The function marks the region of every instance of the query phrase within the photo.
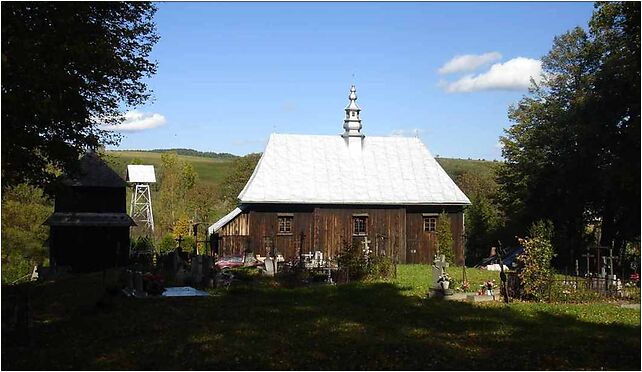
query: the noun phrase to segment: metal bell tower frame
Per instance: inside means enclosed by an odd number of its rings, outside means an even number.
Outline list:
[[[150,184],[156,182],[154,169],[153,165],[127,165],[127,182],[134,184],[130,208],[130,215],[134,221],[146,227],[152,234],[154,231],[154,224],[152,204],[150,189]]]

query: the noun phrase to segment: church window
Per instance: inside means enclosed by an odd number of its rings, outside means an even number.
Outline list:
[[[353,216],[353,235],[358,236],[362,236],[367,235],[367,216]]]
[[[434,232],[436,231],[437,217],[425,217],[423,218],[424,226],[424,231],[429,232]]]
[[[281,234],[292,234],[292,225],[293,217],[291,216],[279,216],[278,219],[278,233]]]

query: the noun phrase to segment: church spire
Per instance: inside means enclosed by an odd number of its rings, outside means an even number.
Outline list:
[[[352,85],[350,91],[349,97],[348,97],[350,101],[348,105],[345,109],[345,117],[343,127],[345,131],[342,136],[345,138],[350,137],[361,137],[365,136],[361,132],[362,126],[360,116],[360,112],[361,110],[356,103],[357,97],[356,93],[356,89],[354,85]]]

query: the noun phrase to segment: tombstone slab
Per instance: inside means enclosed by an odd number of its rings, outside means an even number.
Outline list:
[[[495,296],[483,295],[468,295],[467,297],[467,301],[472,302],[482,302],[493,301],[495,300]]]

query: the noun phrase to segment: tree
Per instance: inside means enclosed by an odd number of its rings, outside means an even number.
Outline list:
[[[188,216],[188,204],[187,202],[190,192],[197,182],[198,176],[191,163],[179,159],[176,153],[163,153],[161,156],[161,163],[159,176],[160,190],[159,190],[157,207],[158,215],[159,234],[171,231],[173,231],[175,222],[182,217],[192,220]]]
[[[529,299],[543,300],[546,288],[550,285],[550,281],[553,275],[553,271],[551,265],[551,261],[554,255],[551,239],[553,227],[550,221],[537,221],[530,227],[530,236],[520,241],[524,248],[524,252],[518,256],[518,260],[522,263],[523,267],[518,274],[524,291],[524,296]]]
[[[40,186],[48,184],[59,173],[77,170],[79,156],[88,148],[96,148],[101,144],[116,144],[120,136],[101,129],[101,125],[117,124],[123,120],[123,111],[146,101],[150,95],[144,79],[156,72],[156,65],[148,59],[152,48],[158,39],[152,17],[157,9],[149,2],[14,2],[2,4],[2,188],[24,182]]]
[[[598,3],[590,23],[589,32],[576,28],[554,39],[552,50],[542,59],[544,73],[541,85],[533,84],[528,96],[509,109],[509,117],[514,123],[502,138],[504,163],[498,171],[499,195],[503,211],[521,233],[535,220],[550,219],[555,227],[553,241],[558,253],[558,266],[569,266],[582,248],[584,228],[588,222],[601,221],[604,243],[614,240],[618,247],[640,235],[640,90],[640,3]]]
[[[219,195],[220,200],[222,200],[227,209],[236,206],[238,199],[238,195],[242,190],[251,176],[261,156],[259,153],[252,153],[234,160],[231,171],[221,184]]]
[[[468,264],[473,265],[479,262],[480,259],[487,257],[490,247],[496,244],[501,235],[503,228],[503,219],[500,211],[500,207],[496,201],[496,197],[498,186],[495,180],[494,166],[492,172],[486,173],[469,171],[465,171],[458,176],[456,180],[457,185],[461,188],[471,201],[471,205],[465,209],[466,233],[466,251],[465,258]]]
[[[496,244],[502,225],[498,213],[497,207],[492,204],[488,197],[479,194],[471,196],[471,205],[465,210],[466,232],[466,257],[467,264],[472,266],[478,263],[482,259],[488,256],[490,247]]]
[[[453,240],[451,228],[450,219],[447,213],[443,212],[438,216],[436,230],[437,240],[437,244],[439,253],[444,255],[447,262],[454,263],[455,261],[455,256],[453,248]]]
[[[53,211],[53,204],[43,193],[42,189],[24,184],[20,184],[5,191],[2,196],[2,238],[2,283],[12,282],[30,273],[34,265],[41,264],[47,259],[48,253],[44,245],[48,235],[48,228],[42,224]]]

